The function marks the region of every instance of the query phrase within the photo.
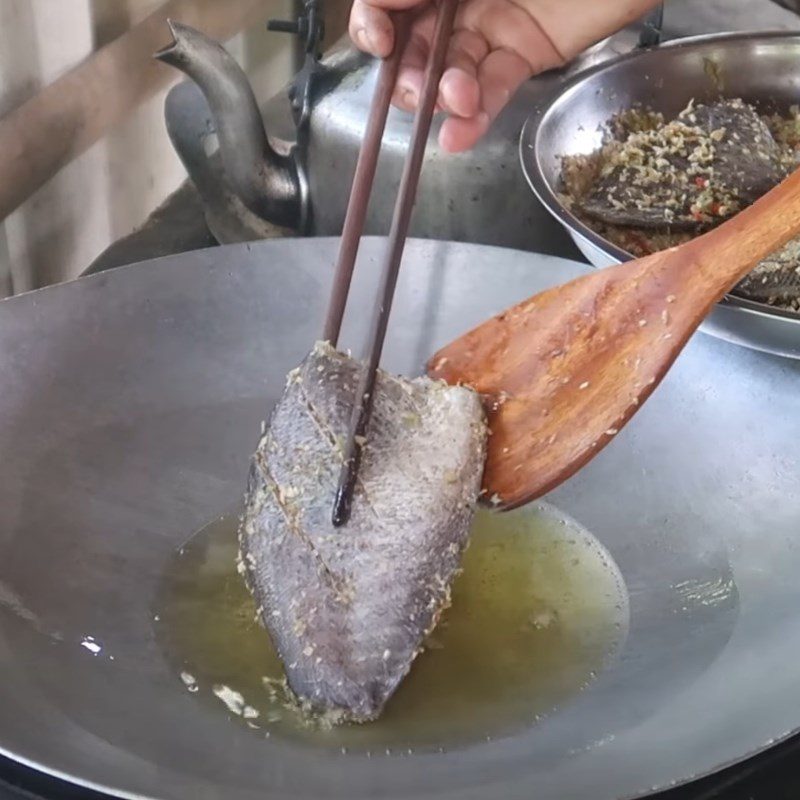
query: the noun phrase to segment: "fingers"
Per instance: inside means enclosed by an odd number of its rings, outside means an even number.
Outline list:
[[[482,107],[489,115],[490,121],[494,119],[524,81],[531,77],[532,73],[531,65],[517,53],[505,50],[493,50],[480,64],[478,72],[478,81],[480,86]]]
[[[490,12],[492,4],[467,4],[458,17],[462,24],[453,35],[448,50],[445,69],[439,85],[438,110],[446,112],[448,117],[441,127],[439,141],[444,151],[459,152],[471,148],[487,131],[492,122],[521,84],[543,65],[537,62],[557,62],[559,58],[530,16],[513,6],[510,12],[512,26],[507,15],[503,23],[504,37],[512,42],[511,47],[493,39],[500,37],[499,23]],[[394,28],[387,10],[416,7],[421,8],[413,23],[408,42],[404,51],[393,99],[395,105],[407,111],[416,110],[421,93],[427,59],[435,22],[435,6],[427,0],[354,0],[350,21],[350,34],[360,48],[378,57],[388,57],[394,46]],[[535,59],[523,57],[513,44],[542,40]],[[471,13],[476,19],[468,19]]]
[[[490,119],[486,112],[481,111],[474,117],[466,119],[453,116],[447,118],[441,126],[439,134],[439,145],[445,152],[454,153],[463,152],[472,148],[488,131],[490,124]]]
[[[457,31],[453,36],[449,45],[444,71],[440,81],[437,110],[463,117],[472,117],[480,111],[480,91],[477,79],[478,65],[488,51],[486,43],[480,36],[469,31]],[[431,39],[435,22],[435,12],[432,8],[415,21],[404,55],[393,100],[398,107],[408,111],[415,111],[421,92]]]
[[[488,53],[488,45],[483,37],[469,30],[459,30],[454,33],[449,44],[445,70],[441,79],[437,109],[462,117],[474,117],[480,111],[480,90],[477,78],[478,65]],[[436,8],[432,6],[423,8],[415,20],[404,53],[393,98],[394,104],[403,110],[412,111],[416,109],[421,92],[430,43],[435,26]],[[355,0],[350,17],[350,35],[360,48],[378,57],[387,57],[394,47],[394,31],[391,18],[383,8],[416,5],[424,5],[416,0]]]
[[[468,30],[458,30],[452,36],[448,50],[445,70],[440,82],[439,109],[461,117],[473,117],[480,111],[480,91],[477,79],[478,66],[488,53],[488,45],[485,39],[480,35]]]
[[[355,0],[352,7],[349,24],[349,33],[351,38],[360,49],[376,57],[384,58],[391,54],[394,44],[394,29],[390,18],[387,12],[370,4],[364,0]]]
[[[439,109],[458,117],[467,118],[475,116],[480,110],[480,88],[474,70],[468,71],[456,67],[452,67],[445,70],[440,81],[439,96]]]
[[[429,49],[429,26],[432,30],[433,20],[431,15],[426,13],[418,20],[414,24],[404,51],[398,75],[396,87],[392,101],[400,108],[407,111],[412,111],[416,109],[421,92]]]
[[[354,0],[350,15],[349,26],[350,37],[360,49],[376,57],[385,58],[391,53],[394,45],[394,26],[388,12],[418,8],[422,11],[432,0]]]
[[[452,116],[445,121],[440,129],[439,142],[444,151],[454,153],[470,149],[485,135],[493,121],[522,83],[531,76],[532,70],[529,63],[515,53],[502,50],[495,50],[487,55],[478,68],[477,81],[480,88],[480,99],[481,111],[467,118]]]

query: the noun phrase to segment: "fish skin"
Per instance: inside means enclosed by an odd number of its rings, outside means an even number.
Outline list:
[[[800,299],[800,237],[791,240],[782,248],[760,262],[755,269],[738,284],[733,293],[758,302],[773,302],[777,300],[789,301]]]
[[[779,148],[768,127],[751,106],[736,100],[725,100],[709,104],[700,104],[679,114],[678,119],[710,133],[716,130],[726,131],[724,137],[714,145],[714,182],[734,191],[743,206],[750,205],[779,183],[785,176],[786,169],[781,163]],[[686,208],[680,210],[672,217],[663,203],[676,193],[676,187],[667,180],[659,187],[651,185],[638,187],[624,180],[625,167],[621,164],[597,180],[587,195],[575,204],[587,216],[604,223],[647,229],[666,229],[676,231],[693,231],[708,228],[708,223],[695,219],[689,214],[688,207],[702,190],[689,180],[679,187],[686,197]],[[688,158],[678,154],[664,154],[664,158],[680,170],[685,170],[690,166]],[[623,205],[618,207],[608,201],[609,192]],[[653,205],[640,208],[640,201],[648,197]],[[727,216],[735,215],[736,209],[732,208]]]
[[[376,718],[405,675],[450,599],[450,584],[458,571],[481,486],[487,433],[480,397],[469,389],[449,386],[423,378],[404,380],[379,372],[373,409],[349,523],[337,530],[330,520],[360,364],[320,342],[290,377],[251,462],[244,515],[240,529],[240,569],[259,606],[259,614],[283,662],[290,688],[306,707],[356,722]]]

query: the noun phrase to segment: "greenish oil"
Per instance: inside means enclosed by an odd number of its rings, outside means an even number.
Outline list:
[[[378,721],[366,724],[325,725],[308,719],[296,707],[286,691],[282,666],[265,630],[255,620],[255,606],[235,568],[237,518],[221,517],[193,536],[175,556],[165,576],[155,620],[158,638],[178,680],[202,702],[261,736],[278,736],[348,751],[442,750],[512,734],[553,712],[586,687],[620,647],[627,632],[628,606],[623,581],[609,554],[585,529],[544,503],[504,514],[479,511],[460,575],[453,585],[453,602]]]

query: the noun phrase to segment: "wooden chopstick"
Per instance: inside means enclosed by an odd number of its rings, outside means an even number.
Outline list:
[[[422,90],[396,202],[380,282],[379,296],[366,343],[365,365],[360,376],[344,452],[332,517],[333,526],[340,527],[349,520],[355,484],[372,407],[376,376],[384,341],[403,252],[413,210],[425,149],[438,96],[438,91],[459,0],[441,0],[438,10],[434,35],[424,77]],[[349,239],[340,246],[346,255],[340,259],[344,276],[350,255],[354,261],[363,226],[366,203],[374,176],[377,152],[364,155],[364,169],[354,180],[353,191],[356,195],[352,224],[346,231]],[[386,89],[379,83],[370,117],[379,120],[381,112],[374,109],[376,102],[386,102]],[[394,56],[401,57],[400,48],[396,46]],[[348,274],[352,276],[352,262]]]
[[[393,51],[381,64],[372,100],[363,142],[360,149],[343,227],[331,296],[329,302],[322,338],[333,346],[337,346],[354,267],[364,226],[367,209],[376,170],[381,143],[403,53],[407,41],[410,19],[408,13],[394,14],[395,42]]]

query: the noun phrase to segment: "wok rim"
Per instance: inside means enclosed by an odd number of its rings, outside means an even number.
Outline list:
[[[764,30],[743,32],[724,32],[684,37],[617,56],[573,75],[552,92],[543,103],[537,105],[526,119],[521,131],[518,150],[521,168],[531,190],[550,215],[565,228],[568,234],[599,250],[618,264],[634,260],[634,256],[600,236],[568,210],[560,201],[544,175],[540,165],[540,137],[542,128],[558,104],[568,102],[568,96],[591,78],[656,50],[678,50],[718,42],[786,39],[800,44],[800,33],[783,30]],[[716,305],[734,309],[739,313],[770,320],[777,320],[800,327],[800,312],[787,311],[762,302],[751,300],[728,293]]]

